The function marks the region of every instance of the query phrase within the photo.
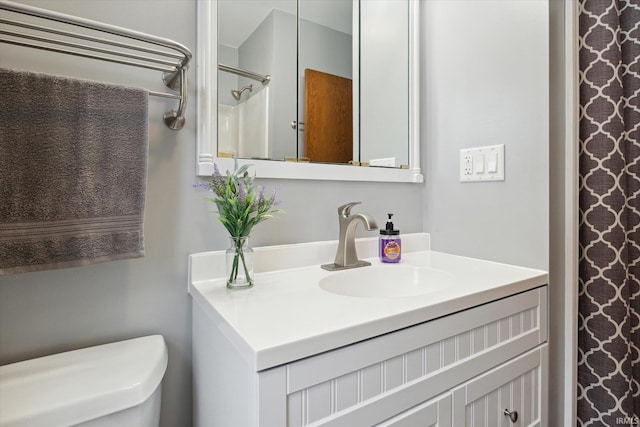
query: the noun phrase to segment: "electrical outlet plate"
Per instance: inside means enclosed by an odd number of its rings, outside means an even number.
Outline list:
[[[473,171],[473,156],[470,154],[462,154],[461,152],[461,174],[465,176],[472,175]]]
[[[505,177],[505,167],[504,144],[498,145],[470,148],[460,150],[460,167],[459,176],[460,182],[493,181],[504,181]]]

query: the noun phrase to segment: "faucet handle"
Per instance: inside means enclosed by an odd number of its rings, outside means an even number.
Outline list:
[[[361,202],[350,202],[338,208],[338,214],[346,217],[350,215],[350,211],[352,207],[356,205],[361,204]]]

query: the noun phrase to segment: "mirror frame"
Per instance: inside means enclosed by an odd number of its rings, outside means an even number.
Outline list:
[[[276,160],[238,159],[239,165],[254,164],[256,177],[264,178],[348,181],[395,182],[422,183],[424,179],[420,166],[420,149],[419,104],[420,100],[419,69],[419,1],[409,1],[409,139],[409,169],[355,166],[338,164],[291,162]],[[197,92],[196,108],[197,126],[196,132],[197,146],[197,161],[196,170],[197,176],[212,176],[214,162],[221,171],[234,170],[233,158],[217,158],[217,48],[217,1],[197,1],[197,54],[196,58]]]

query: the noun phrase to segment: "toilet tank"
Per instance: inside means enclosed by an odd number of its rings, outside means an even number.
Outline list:
[[[161,383],[168,361],[167,349],[163,337],[158,334],[119,342],[91,347],[0,366],[0,427],[34,427],[119,425],[124,426],[157,426],[159,418]]]

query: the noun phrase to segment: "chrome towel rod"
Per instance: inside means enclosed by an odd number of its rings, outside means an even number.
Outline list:
[[[219,70],[235,74],[249,78],[259,81],[265,86],[270,80],[270,75],[263,75],[249,71],[239,68],[223,64],[218,64]]]
[[[70,25],[145,43],[141,45],[124,42],[32,23],[17,21],[6,16],[0,20],[0,24],[10,26],[14,29],[0,29],[0,43],[40,49],[53,52],[106,61],[114,63],[150,69],[163,72],[162,79],[165,85],[180,94],[149,91],[149,95],[175,99],[179,100],[178,108],[164,114],[163,120],[170,129],[179,130],[184,126],[188,89],[186,72],[192,57],[191,51],[183,45],[171,40],[83,18],[4,0],[0,0],[0,9],[19,14]],[[15,28],[30,31],[30,33],[15,31]],[[92,44],[79,43],[75,40],[81,40]]]

